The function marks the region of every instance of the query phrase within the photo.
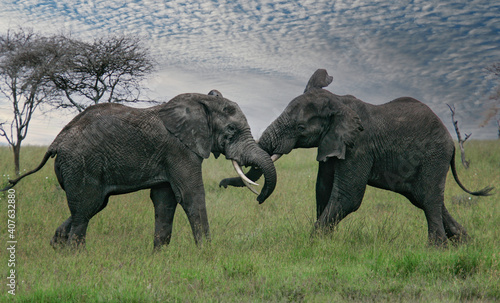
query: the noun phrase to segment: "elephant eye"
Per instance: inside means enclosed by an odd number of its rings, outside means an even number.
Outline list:
[[[304,125],[300,124],[297,126],[297,130],[302,133],[303,132],[307,129],[306,128]]]
[[[227,124],[226,131],[227,129],[227,134],[231,136],[235,134],[237,130],[235,126],[233,124],[229,124],[228,126]]]

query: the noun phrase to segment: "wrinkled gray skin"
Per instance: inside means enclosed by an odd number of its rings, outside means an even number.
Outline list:
[[[345,217],[359,208],[367,185],[393,191],[402,194],[416,206],[424,211],[428,224],[428,236],[430,243],[438,245],[445,244],[448,238],[455,240],[466,240],[467,232],[449,213],[444,204],[444,192],[446,177],[450,164],[455,179],[462,189],[471,194],[481,196],[488,195],[492,188],[486,188],[477,192],[470,192],[461,184],[456,173],[454,157],[455,153],[454,143],[446,128],[437,116],[424,104],[412,98],[404,97],[382,105],[372,105],[359,100],[352,96],[339,96],[321,88],[330,84],[332,79],[323,68],[316,71],[309,81],[304,93],[292,101],[283,112],[264,132],[259,140],[261,147],[270,154],[287,154],[295,148],[305,148],[318,147],[317,161],[319,161],[316,189],[317,219],[315,228],[330,230]],[[241,181],[233,178],[221,180],[221,186],[241,186]],[[262,172],[257,169],[252,169],[246,175],[254,181],[259,178]]]
[[[177,204],[181,205],[188,217],[196,243],[210,238],[202,176],[202,161],[212,153],[217,157],[222,153],[228,159],[235,160],[241,165],[258,166],[264,170],[265,184],[257,200],[262,203],[272,192],[276,183],[276,173],[269,155],[261,149],[253,139],[247,120],[237,104],[222,97],[218,91],[212,91],[209,95],[195,94],[182,94],[163,104],[145,109],[133,108],[118,104],[107,103],[90,107],[73,119],[58,135],[49,148],[40,166],[29,174],[41,168],[49,157],[58,156],[55,160],[55,171],[61,187],[65,190],[71,215],[56,231],[51,243],[55,247],[69,245],[79,246],[84,244],[89,220],[106,206],[110,195],[123,194],[149,188],[155,211],[155,224],[154,245],[155,249],[170,242],[174,215]],[[12,181],[9,188],[16,184],[22,177]]]

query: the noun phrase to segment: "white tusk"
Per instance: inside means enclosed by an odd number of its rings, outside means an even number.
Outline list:
[[[271,157],[272,162],[274,162],[278,160],[282,155],[283,154],[273,154]]]
[[[244,179],[243,181],[244,183],[248,189],[252,192],[257,195],[259,195],[259,191],[258,193],[253,187],[251,187],[249,183],[247,183]]]
[[[247,177],[246,176],[243,172],[241,168],[237,162],[238,161],[232,160],[233,165],[236,171],[244,183],[248,186],[248,184],[254,185],[258,186],[258,184],[254,182]]]

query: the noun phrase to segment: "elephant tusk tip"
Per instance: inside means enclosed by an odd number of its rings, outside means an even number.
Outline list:
[[[259,184],[255,182],[252,181],[247,183],[251,184],[249,185],[259,186]]]
[[[258,193],[254,188],[250,187],[247,188],[252,192],[257,195],[259,195],[259,191]]]
[[[258,186],[258,184],[248,178],[243,172],[237,161],[233,160],[232,159],[233,166],[237,173],[240,177],[243,182],[253,193],[258,194],[255,189],[254,189],[249,185],[253,185]]]

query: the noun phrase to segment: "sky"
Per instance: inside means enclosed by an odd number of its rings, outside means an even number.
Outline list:
[[[256,138],[283,110],[291,100],[302,93],[310,77],[317,68],[325,68],[334,79],[327,89],[336,94],[351,94],[368,103],[381,104],[402,96],[411,96],[427,104],[443,121],[455,138],[453,126],[447,104],[455,106],[461,133],[472,133],[471,139],[496,139],[498,130],[494,121],[480,128],[489,108],[496,102],[490,98],[500,83],[500,78],[487,71],[486,67],[500,61],[500,2],[488,0],[429,1],[411,0],[326,1],[304,0],[300,1],[250,0],[241,1],[147,0],[3,0],[0,4],[0,32],[6,33],[8,29],[29,28],[42,34],[69,33],[74,37],[88,40],[116,33],[140,37],[157,60],[157,71],[144,82],[148,97],[164,102],[183,92],[207,93],[216,88],[227,98],[238,103],[245,114]],[[35,116],[24,144],[48,145],[76,113],[39,112]],[[7,101],[0,96],[0,121],[11,121],[11,110]]]

